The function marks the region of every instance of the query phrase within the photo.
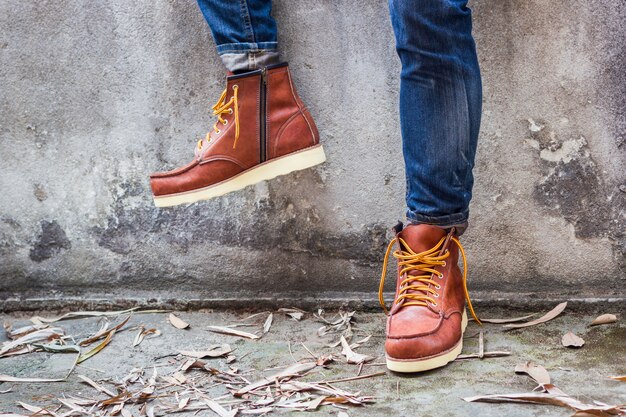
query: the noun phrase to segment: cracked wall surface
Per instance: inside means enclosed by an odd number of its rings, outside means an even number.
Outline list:
[[[290,63],[299,92],[316,120],[329,159],[324,165],[263,183],[208,202],[170,209],[153,208],[147,178],[150,172],[178,167],[192,158],[195,141],[213,125],[208,110],[222,90],[224,74],[207,27],[194,1],[145,2],[65,0],[54,2],[0,2],[0,208],[0,291],[2,297],[123,296],[151,293],[193,298],[283,296],[374,297],[390,228],[404,215],[404,176],[397,111],[399,66],[385,2],[370,0],[361,2],[316,0],[274,1],[282,53]],[[470,287],[485,297],[617,297],[626,295],[626,47],[626,9],[608,0],[564,2],[484,0],[471,3],[484,87],[483,119],[475,173],[476,180],[470,227],[463,238],[469,257]]]

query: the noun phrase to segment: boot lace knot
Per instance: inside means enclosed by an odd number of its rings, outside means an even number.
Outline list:
[[[398,237],[391,240],[385,254],[379,288],[379,302],[385,313],[389,313],[383,296],[386,273],[389,257],[395,243],[399,243],[400,248],[393,252],[393,256],[398,260],[399,274],[403,278],[399,285],[398,293],[393,303],[392,312],[404,306],[428,306],[429,302],[433,307],[438,305],[436,300],[439,296],[440,283],[435,278],[444,279],[443,274],[434,268],[438,266],[445,266],[450,253],[447,249],[443,250],[447,237],[443,237],[434,247],[426,251],[418,253],[414,252],[402,238]],[[481,323],[474,311],[469,295],[467,284],[467,269],[465,251],[457,238],[453,236],[449,239],[457,245],[463,260],[463,288],[470,312],[477,323]],[[418,271],[422,274],[408,275],[412,271]]]
[[[238,85],[232,85],[233,94],[230,100],[226,101],[227,91],[229,89],[224,89],[219,99],[212,107],[213,115],[217,117],[217,120],[213,126],[212,130],[206,134],[205,139],[198,140],[197,149],[198,153],[202,152],[204,141],[209,144],[212,138],[211,133],[217,134],[222,133],[217,124],[224,126],[228,124],[228,121],[221,116],[234,113],[235,133],[235,137],[233,145],[234,150],[236,147],[239,136],[239,121],[238,90]]]

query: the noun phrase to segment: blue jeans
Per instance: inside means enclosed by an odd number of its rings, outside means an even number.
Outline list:
[[[432,224],[445,228],[456,226],[461,233],[467,226],[473,183],[473,170],[481,116],[482,88],[480,73],[472,31],[471,11],[467,6],[467,0],[389,0],[390,15],[396,39],[396,47],[402,66],[400,77],[400,120],[406,176],[407,219],[412,223]],[[271,0],[199,0],[199,5],[211,28],[219,53],[228,69],[234,72],[255,69],[278,58],[276,25],[271,16]]]
[[[272,5],[271,0],[198,0],[199,7],[208,23],[217,46],[217,51],[227,69],[233,73],[254,70],[261,67],[281,62],[277,49],[277,29],[276,24],[271,14]]]

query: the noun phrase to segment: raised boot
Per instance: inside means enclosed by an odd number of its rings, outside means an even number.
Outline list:
[[[396,237],[390,242],[385,258],[379,293],[380,303],[388,314],[385,347],[387,368],[397,372],[419,372],[441,367],[454,360],[462,352],[463,336],[468,320],[465,309],[466,299],[471,313],[478,323],[480,322],[474,313],[467,291],[465,257],[463,249],[453,229],[449,232],[433,225],[410,225],[403,229],[401,224],[395,227]],[[398,248],[392,254],[398,261],[398,269],[394,302],[388,312],[383,299],[384,280],[388,256],[396,243]],[[459,252],[463,259],[464,269],[462,274],[458,264]]]
[[[210,199],[280,175],[314,166],[325,161],[325,154],[319,142],[319,134],[310,114],[295,91],[289,72],[288,65],[285,63],[246,73],[228,76],[226,88],[213,108],[213,114],[218,118],[212,130],[197,144],[194,160],[185,166],[171,171],[151,174],[150,181],[156,207],[164,207]]]

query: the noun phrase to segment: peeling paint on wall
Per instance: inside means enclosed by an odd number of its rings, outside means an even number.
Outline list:
[[[583,239],[596,238],[610,238],[616,250],[616,256],[623,259],[624,232],[626,228],[626,219],[624,215],[624,199],[619,190],[608,187],[602,179],[602,173],[590,153],[586,139],[581,135],[576,138],[562,140],[547,121],[538,122],[528,118],[528,127],[530,136],[526,141],[531,147],[538,151],[542,166],[542,178],[536,185],[534,196],[536,201],[554,215],[561,216],[574,226],[576,237]]]

